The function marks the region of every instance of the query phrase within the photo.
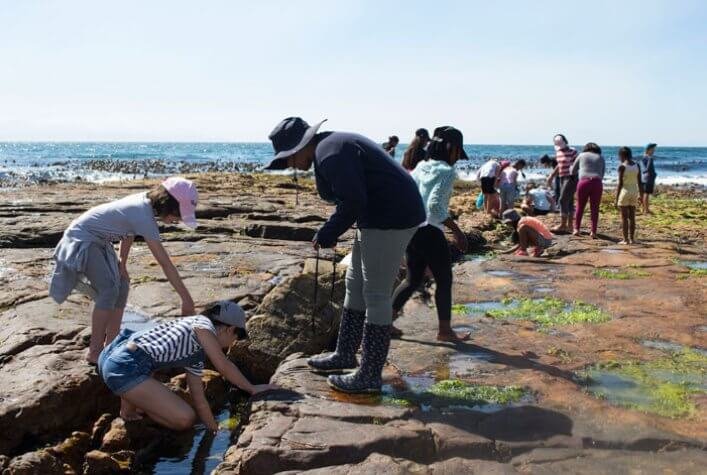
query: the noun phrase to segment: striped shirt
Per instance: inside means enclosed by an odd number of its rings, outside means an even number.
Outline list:
[[[190,358],[189,364],[185,366],[185,370],[194,375],[201,376],[204,368],[203,352],[200,359],[197,355],[202,349],[193,330],[197,328],[209,330],[216,335],[216,331],[212,322],[206,317],[198,315],[190,317],[185,317],[163,323],[142,333],[134,339],[135,344],[144,351],[157,363],[167,364]]]
[[[576,150],[568,147],[564,149],[556,149],[556,159],[558,163],[559,169],[559,176],[562,177],[571,176],[571,168],[578,154]]]

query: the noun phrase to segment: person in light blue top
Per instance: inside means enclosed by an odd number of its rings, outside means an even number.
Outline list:
[[[393,299],[393,315],[398,315],[406,302],[422,283],[426,270],[430,268],[436,284],[435,299],[439,323],[437,339],[441,341],[459,341],[469,339],[469,334],[459,335],[451,329],[451,313],[452,263],[449,247],[444,232],[445,226],[452,231],[456,247],[462,252],[466,252],[467,242],[466,237],[449,214],[448,209],[454,182],[457,176],[454,167],[457,160],[468,158],[463,149],[463,134],[458,130],[449,126],[436,129],[428,150],[428,159],[418,164],[411,176],[417,185],[426,210],[427,222],[417,230],[406,250],[407,278],[395,291]]]

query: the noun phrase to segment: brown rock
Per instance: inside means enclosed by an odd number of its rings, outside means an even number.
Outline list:
[[[226,382],[217,371],[205,369],[203,373],[202,381],[204,385],[204,389],[206,397],[213,409],[223,404],[226,396]],[[188,388],[185,373],[172,378],[167,386],[190,404],[193,404]]]
[[[80,310],[78,306],[70,304],[60,308],[48,298],[20,305],[0,315],[0,351],[7,357],[0,365],[3,382],[0,392],[0,427],[12,429],[0,431],[0,452],[7,453],[17,447],[25,436],[30,435],[40,440],[48,439],[59,431],[68,431],[89,424],[99,412],[117,404],[118,399],[111,395],[94,370],[84,360],[85,344],[83,337],[85,326],[85,310]],[[76,322],[80,318],[84,320],[83,325]]]
[[[50,451],[42,449],[34,452],[30,452],[14,458],[10,462],[7,468],[3,471],[3,475],[35,475],[39,474],[46,475],[64,475],[64,467],[60,460],[50,453]]]
[[[131,473],[131,469],[134,459],[134,453],[127,451],[123,451],[113,454],[109,454],[98,450],[94,450],[86,454],[83,470],[84,475],[105,475],[125,473]]]
[[[102,439],[100,450],[109,453],[129,449],[131,444],[131,442],[125,423],[122,418],[116,418],[111,422],[110,429],[105,434]]]
[[[114,416],[109,413],[103,413],[94,424],[92,429],[91,438],[91,446],[95,447],[99,446],[102,442],[104,436],[110,428]]]
[[[257,310],[257,314],[248,321],[249,340],[235,343],[228,355],[249,376],[258,381],[267,381],[284,359],[292,353],[301,352],[308,354],[318,353],[331,346],[336,337],[340,316],[340,303],[343,299],[344,285],[340,278],[335,290],[333,303],[329,301],[331,289],[331,275],[320,275],[317,308],[313,309],[312,301],[314,289],[313,275],[301,274],[284,281],[267,295]],[[314,311],[314,328],[311,320]]]
[[[90,449],[90,440],[91,436],[87,433],[83,432],[74,432],[71,436],[58,445],[47,450],[66,465],[68,465],[75,473],[80,473],[85,455]]]

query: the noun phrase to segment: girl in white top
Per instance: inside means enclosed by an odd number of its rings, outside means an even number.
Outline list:
[[[161,242],[157,219],[169,224],[181,222],[190,227],[196,227],[195,210],[198,198],[196,187],[191,181],[173,176],[148,192],[139,193],[92,208],[73,221],[66,230],[54,253],[55,266],[50,285],[50,295],[58,303],[63,303],[75,288],[81,288],[94,299],[91,339],[86,358],[91,363],[95,363],[104,345],[110,343],[118,333],[127,301],[130,280],[127,268],[127,261],[130,250],[136,236],[141,236],[163,270],[165,275],[181,298],[183,315],[194,315],[194,302]],[[113,247],[113,242],[120,242],[119,258]],[[87,287],[84,283],[84,279],[89,282]]]

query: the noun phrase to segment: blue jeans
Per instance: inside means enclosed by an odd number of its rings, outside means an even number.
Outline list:
[[[134,332],[130,330],[124,329],[119,334],[100,354],[98,362],[99,373],[110,390],[117,395],[121,395],[150,378],[155,366],[151,357],[138,347],[132,350],[126,346]]]

